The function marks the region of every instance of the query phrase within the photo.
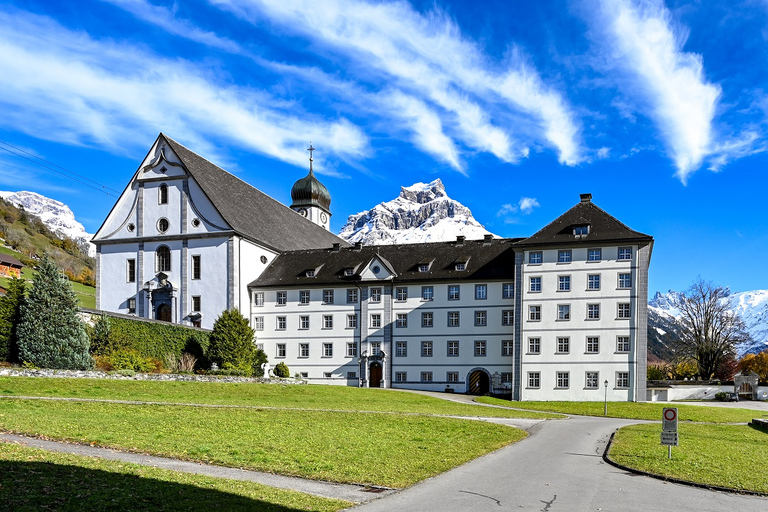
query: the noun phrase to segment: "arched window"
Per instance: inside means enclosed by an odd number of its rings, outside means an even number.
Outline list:
[[[160,185],[158,193],[159,194],[158,199],[159,204],[167,204],[168,202],[168,189],[167,185],[164,183]]]
[[[156,272],[167,272],[171,271],[171,256],[170,249],[166,246],[159,246],[156,251]]]

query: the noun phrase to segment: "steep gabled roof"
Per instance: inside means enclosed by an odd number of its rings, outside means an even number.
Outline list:
[[[375,258],[388,264],[395,273],[394,277],[385,283],[400,283],[426,281],[450,281],[514,279],[514,259],[513,243],[521,239],[494,239],[490,241],[443,242],[412,244],[365,246],[358,248],[322,249],[285,252],[277,256],[266,270],[250,286],[254,287],[329,286],[360,282],[360,276],[365,266]],[[418,272],[418,265],[424,261],[432,261],[429,272]],[[457,260],[468,261],[465,271],[455,271],[455,264]],[[322,266],[314,277],[306,277],[306,269],[317,268],[322,262]],[[355,269],[352,276],[345,275],[344,269]]]
[[[631,229],[591,202],[591,194],[582,194],[582,201],[577,204],[535,234],[515,244],[520,247],[538,245],[580,244],[591,245],[597,242],[616,242],[620,243],[637,242],[649,242],[654,239],[650,236]],[[578,236],[573,233],[576,226],[589,226],[588,235]]]
[[[4,264],[8,266],[21,268],[24,267],[23,263],[16,258],[8,254],[0,253],[0,263]]]
[[[331,247],[335,242],[345,246],[349,244],[334,234],[310,221],[274,199],[166,136],[161,134],[168,144],[181,160],[189,173],[197,182],[226,222],[237,232],[278,251]]]

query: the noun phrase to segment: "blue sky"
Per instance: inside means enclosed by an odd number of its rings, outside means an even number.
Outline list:
[[[381,2],[342,0],[214,0],[178,3],[142,0],[0,2],[0,186],[2,190],[32,190],[67,203],[90,232],[96,231],[123,188],[160,131],[287,204],[292,183],[306,174],[309,140],[316,146],[315,168],[332,195],[332,227],[337,233],[348,216],[397,196],[400,186],[442,178],[449,195],[469,207],[477,219],[495,234],[511,237],[531,235],[578,201],[579,193],[591,192],[596,203],[632,228],[655,236],[649,291],[686,288],[699,276],[738,291],[768,288],[768,273],[759,255],[768,253],[766,165],[768,161],[768,0],[690,1],[584,0],[535,2],[514,0]],[[32,163],[29,154],[48,161],[48,169]],[[24,160],[5,143],[28,152]],[[78,174],[75,180],[56,165]]]

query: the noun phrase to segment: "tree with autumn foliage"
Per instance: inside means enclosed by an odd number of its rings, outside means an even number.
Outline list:
[[[738,369],[742,371],[750,371],[759,375],[759,380],[762,382],[768,382],[768,350],[755,354],[747,354],[738,362]]]

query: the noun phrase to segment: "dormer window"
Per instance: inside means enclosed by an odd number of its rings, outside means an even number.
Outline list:
[[[347,276],[352,276],[354,273],[354,269],[352,268],[345,268],[344,271],[344,275]]]
[[[308,269],[310,270],[306,270],[305,275],[309,278],[314,278],[315,276],[315,270],[313,269]]]
[[[419,264],[418,269],[419,272],[428,272],[429,270],[429,264],[423,263],[421,264]]]
[[[465,271],[466,269],[466,262],[459,262],[455,264],[455,270],[458,271]]]
[[[583,225],[581,226],[575,226],[574,229],[574,235],[578,238],[584,237],[588,235],[589,233],[589,225]]]

